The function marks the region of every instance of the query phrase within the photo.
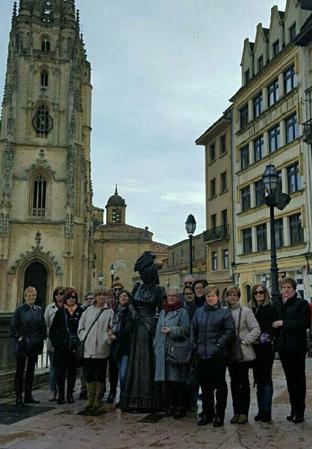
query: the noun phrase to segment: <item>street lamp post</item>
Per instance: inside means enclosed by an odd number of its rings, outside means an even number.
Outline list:
[[[98,276],[99,285],[103,285],[104,276],[102,272],[100,272],[99,271]]]
[[[193,235],[195,231],[196,227],[196,221],[193,215],[189,214],[185,223],[185,228],[187,233],[189,237],[189,262],[190,274],[193,274],[193,265],[192,261],[193,255],[193,248],[192,243]]]
[[[116,268],[114,264],[112,263],[110,266],[111,283],[111,286],[114,282],[114,277],[116,272]]]
[[[280,181],[279,174],[273,164],[268,164],[266,167],[262,177],[262,181],[265,193],[265,201],[270,210],[270,226],[271,258],[271,296],[273,302],[279,299],[278,271],[276,248],[275,222],[274,209],[276,207],[283,210],[290,201],[289,195],[282,193],[280,189]]]

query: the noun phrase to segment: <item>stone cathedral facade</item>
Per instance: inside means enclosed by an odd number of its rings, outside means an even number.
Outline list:
[[[0,311],[11,311],[22,301],[24,287],[34,284],[38,289],[39,302],[44,306],[52,297],[52,291],[58,285],[69,286],[74,285],[79,292],[86,292],[91,286],[94,260],[92,191],[90,173],[91,97],[92,88],[90,78],[91,68],[87,58],[79,25],[79,13],[75,8],[74,0],[20,0],[18,5],[14,4],[9,42],[6,77],[2,111],[0,141]]]

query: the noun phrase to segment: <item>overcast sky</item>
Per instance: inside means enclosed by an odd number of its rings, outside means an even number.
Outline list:
[[[286,0],[201,0],[75,0],[80,12],[81,22],[88,58],[92,66],[93,101],[92,114],[92,172],[94,195],[94,205],[104,208],[117,183],[119,194],[127,200],[127,223],[139,227],[147,226],[154,234],[154,240],[170,245],[186,238],[184,223],[188,214],[192,211],[197,221],[196,234],[205,230],[204,148],[193,143],[229,106],[228,99],[240,88],[240,63],[244,38],[249,37],[253,42],[258,22],[269,27],[271,7],[276,3],[281,10],[285,10]],[[1,97],[3,91],[8,40],[13,0],[0,0],[0,87]]]

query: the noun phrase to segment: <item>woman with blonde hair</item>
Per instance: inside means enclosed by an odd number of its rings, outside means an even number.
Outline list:
[[[231,386],[234,415],[230,422],[232,423],[244,424],[248,422],[248,416],[250,404],[250,394],[249,371],[256,357],[254,352],[253,345],[261,334],[260,327],[251,309],[241,305],[240,300],[241,293],[239,288],[235,286],[229,286],[226,292],[226,300],[228,308],[230,309],[234,320],[236,332],[236,338],[230,358],[228,367],[231,381]]]
[[[42,352],[44,339],[46,338],[46,325],[41,307],[35,305],[37,294],[35,287],[28,286],[24,292],[24,303],[16,308],[10,324],[10,336],[14,338],[15,342],[16,368],[15,379],[16,401],[16,406],[23,406],[24,403],[40,403],[32,396],[32,389],[35,366],[37,362],[38,356]],[[24,379],[24,373],[27,361],[25,380],[25,394],[23,401]]]
[[[256,357],[254,365],[254,376],[257,387],[257,394],[258,412],[255,417],[255,421],[270,422],[271,420],[272,400],[273,392],[272,371],[275,353],[273,345],[274,331],[272,324],[277,318],[276,312],[270,300],[270,296],[268,290],[264,284],[255,284],[251,291],[251,298],[249,305],[253,311],[261,330],[261,334],[253,346],[255,351]]]

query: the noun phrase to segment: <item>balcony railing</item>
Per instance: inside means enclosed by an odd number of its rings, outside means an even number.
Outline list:
[[[303,126],[303,138],[304,142],[308,144],[312,144],[312,119],[310,119],[310,120],[304,123]]]
[[[228,225],[226,226],[221,225],[214,228],[212,228],[204,232],[204,237],[203,235],[204,242],[206,242],[223,239],[228,239],[229,237],[229,229]]]

